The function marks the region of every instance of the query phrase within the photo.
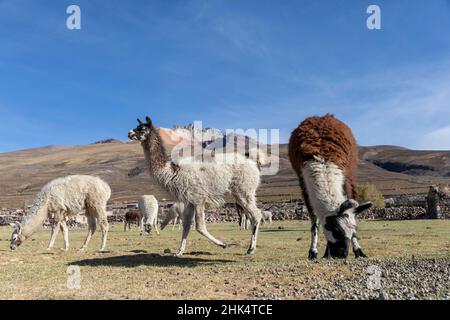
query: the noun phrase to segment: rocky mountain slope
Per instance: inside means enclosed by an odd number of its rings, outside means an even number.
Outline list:
[[[0,207],[20,207],[29,203],[41,187],[53,178],[71,174],[90,174],[100,176],[111,185],[113,192],[112,201],[135,200],[142,194],[154,194],[161,199],[170,197],[153,182],[146,170],[142,151],[139,144],[122,142],[112,139],[107,139],[98,143],[80,146],[51,146],[8,153],[0,154]],[[450,152],[430,151],[417,151],[391,146],[360,147],[359,181],[375,183],[385,195],[426,192],[429,185],[435,183],[445,183],[449,180],[450,164]],[[263,177],[258,195],[261,200],[269,201],[294,199],[300,197],[297,179],[291,168],[287,154],[287,145],[280,145],[280,169],[277,175]]]

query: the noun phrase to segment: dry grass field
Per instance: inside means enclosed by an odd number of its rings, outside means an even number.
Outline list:
[[[186,256],[179,258],[164,252],[168,249],[175,253],[180,237],[180,230],[165,229],[160,235],[140,236],[135,231],[124,233],[122,224],[112,225],[109,236],[108,251],[103,253],[98,252],[100,234],[95,234],[88,250],[83,253],[77,251],[85,236],[86,230],[70,230],[71,249],[67,252],[60,251],[62,240],[60,235],[53,251],[45,251],[50,231],[42,229],[13,253],[9,249],[10,227],[0,227],[0,299],[259,299],[376,298],[380,293],[367,287],[367,267],[373,264],[382,269],[383,289],[392,298],[449,298],[450,221],[361,221],[359,225],[361,238],[360,243],[371,258],[360,261],[351,257],[346,261],[332,261],[321,259],[315,263],[306,260],[309,242],[309,221],[276,222],[270,227],[264,227],[260,230],[258,247],[254,256],[244,255],[249,239],[249,231],[239,231],[235,224],[210,224],[211,233],[230,244],[230,248],[224,249],[214,246],[195,232],[190,234]],[[81,267],[81,289],[67,289],[67,268],[73,264]],[[320,254],[325,249],[322,235],[320,241]]]

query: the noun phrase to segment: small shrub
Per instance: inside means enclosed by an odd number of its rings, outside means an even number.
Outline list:
[[[361,202],[372,201],[375,207],[383,207],[385,206],[384,199],[382,194],[374,184],[372,184],[366,183],[368,184],[363,184],[359,186],[358,187],[358,191],[359,201]]]

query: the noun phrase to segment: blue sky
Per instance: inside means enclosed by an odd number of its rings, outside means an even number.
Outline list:
[[[221,128],[280,128],[282,142],[286,141],[293,128],[307,116],[331,112],[349,124],[361,145],[392,144],[419,149],[450,149],[450,0],[413,1],[409,0],[371,1],[356,0],[302,1],[227,0],[169,1],[123,1],[0,0],[0,152],[50,145],[83,144],[106,138],[126,139],[126,134],[135,124],[135,118],[150,115],[156,124],[167,127],[202,120],[205,126]],[[366,27],[366,9],[370,3],[380,5],[382,13],[382,30],[369,31]],[[66,7],[71,4],[80,5],[82,14],[82,29],[71,31],[66,28]]]

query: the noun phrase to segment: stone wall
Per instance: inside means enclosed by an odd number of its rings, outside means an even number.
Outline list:
[[[426,202],[425,195],[405,195],[405,196],[390,197],[389,205],[385,208],[373,208],[362,213],[358,218],[360,219],[383,220],[401,220],[422,219],[426,218]],[[259,203],[258,207],[272,212],[273,216],[273,220],[308,220],[309,216],[305,206],[302,202],[294,201],[295,202],[286,201],[288,202],[268,203]],[[211,223],[224,222],[238,222],[238,216],[234,204],[228,204],[221,208],[216,210],[206,210],[206,216],[207,222]],[[0,225],[6,225],[15,221],[22,221],[22,215],[16,210],[4,210],[0,211]],[[126,209],[116,209],[108,217],[108,221],[119,223],[123,222]],[[170,204],[166,204],[160,207],[159,217],[160,221],[164,218],[167,213]],[[443,204],[444,217],[450,218],[450,201]],[[83,223],[71,220],[68,224],[72,227],[84,227]],[[48,221],[44,226],[49,226]]]

